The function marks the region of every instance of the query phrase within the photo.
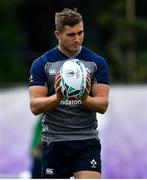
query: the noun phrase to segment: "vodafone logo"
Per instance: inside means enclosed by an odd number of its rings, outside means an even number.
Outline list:
[[[81,100],[64,100],[66,101],[61,101],[60,104],[63,105],[75,105],[82,104]]]

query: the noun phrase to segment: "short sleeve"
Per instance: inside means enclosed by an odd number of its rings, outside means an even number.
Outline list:
[[[109,71],[108,66],[105,59],[103,58],[101,58],[98,62],[97,64],[97,68],[95,76],[95,81],[98,83],[109,84]]]
[[[30,70],[29,85],[30,86],[35,86],[39,85],[41,86],[45,86],[47,82],[47,76],[46,76],[44,68],[45,64],[43,61],[44,60],[40,57],[41,58],[36,59],[33,63]]]

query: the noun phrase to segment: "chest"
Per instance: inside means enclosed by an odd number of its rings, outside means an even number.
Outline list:
[[[50,87],[54,84],[56,73],[59,72],[61,67],[66,60],[64,60],[51,63],[53,62],[48,62],[45,67],[45,72],[48,80],[48,84]],[[97,70],[97,66],[96,65],[94,62],[81,60],[86,68],[87,72],[91,75],[90,76],[92,82],[94,78]]]

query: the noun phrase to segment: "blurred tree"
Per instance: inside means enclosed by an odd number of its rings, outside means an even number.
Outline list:
[[[20,1],[19,0],[15,0],[11,1],[1,0],[0,3],[1,24],[0,33],[0,44],[1,42],[0,51],[0,81],[1,83],[10,82],[17,82],[24,81],[25,79],[26,69],[24,65],[23,57],[22,53],[24,48],[25,40],[24,36],[21,31],[19,19],[17,15],[18,10],[20,5]]]
[[[144,15],[142,18],[138,18],[138,14],[134,12],[136,12],[137,4],[135,7],[135,0],[128,0],[124,1],[118,0],[120,1],[107,1],[108,6],[103,6],[100,13],[97,17],[97,21],[101,30],[102,36],[101,41],[104,47],[104,55],[108,56],[111,74],[111,78],[112,82],[117,82],[121,83],[122,82],[128,83],[144,82],[146,81],[147,69],[144,65],[147,63],[147,61],[145,62],[140,58],[146,58],[145,51],[142,50],[145,46],[141,48],[138,44],[138,41],[140,41],[140,32],[144,38],[142,41],[144,42],[146,38],[146,33],[145,30],[147,25]],[[144,0],[143,2],[140,6],[144,6]],[[140,49],[141,51],[142,57],[140,55]]]
[[[147,54],[146,50],[147,44],[147,20],[146,22],[147,13],[146,9],[147,1],[141,0],[105,0],[101,1],[93,0],[92,2],[83,0],[42,0],[44,1],[36,0],[15,0],[11,1],[5,0],[1,0],[0,3],[1,14],[2,20],[1,19],[0,40],[1,44],[0,49],[0,82],[27,82],[28,80],[30,66],[33,60],[56,44],[56,40],[54,37],[54,13],[68,7],[71,8],[77,7],[79,11],[83,16],[85,24],[85,37],[84,44],[106,58],[109,64],[112,83],[127,83],[146,82],[147,72]]]

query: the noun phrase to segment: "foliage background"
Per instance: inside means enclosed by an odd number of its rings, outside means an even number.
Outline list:
[[[79,11],[83,16],[85,23],[85,39],[84,44],[106,59],[110,69],[110,80],[112,84],[117,83],[146,83],[147,71],[147,19],[146,21],[147,13],[146,9],[147,5],[147,1],[143,0],[102,0],[104,1],[94,0],[92,2],[81,0],[42,0],[44,1],[36,0],[1,0],[0,3],[1,24],[0,33],[0,86],[16,83],[28,83],[29,70],[32,62],[37,57],[56,45],[56,40],[54,37],[54,16],[55,12],[61,10],[66,7],[72,8],[77,7]]]

